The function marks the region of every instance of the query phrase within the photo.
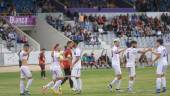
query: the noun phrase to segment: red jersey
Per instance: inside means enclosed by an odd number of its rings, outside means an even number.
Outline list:
[[[66,49],[64,52],[64,56],[65,58],[69,58],[72,57],[72,53],[71,49]],[[69,61],[64,59],[63,62],[64,69],[65,68],[70,68],[70,64],[71,65]]]
[[[40,53],[39,56],[39,64],[45,64],[45,57],[44,53]]]

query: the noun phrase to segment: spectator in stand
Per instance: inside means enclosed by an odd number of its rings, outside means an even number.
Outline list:
[[[89,63],[88,62],[88,58],[87,53],[84,53],[81,59],[81,63],[84,69],[88,68]]]
[[[106,55],[101,55],[99,58],[97,62],[98,62],[99,67],[103,68],[102,67],[110,68],[111,63],[108,56],[105,54]]]
[[[148,61],[146,55],[144,54],[142,54],[139,59],[140,67],[143,68],[147,65],[148,65]]]
[[[97,66],[95,58],[94,53],[91,53],[90,57],[89,55],[89,63],[92,70],[93,66],[97,69],[98,69],[98,66]]]
[[[22,37],[22,43],[28,43],[28,40],[26,36],[24,34]]]

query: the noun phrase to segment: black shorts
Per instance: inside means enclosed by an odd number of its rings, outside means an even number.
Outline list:
[[[19,67],[23,66],[22,65],[22,61],[20,59],[19,61]]]
[[[45,64],[39,64],[39,65],[41,69],[41,70],[45,70]]]

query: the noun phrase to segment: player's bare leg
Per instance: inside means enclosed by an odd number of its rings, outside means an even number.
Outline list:
[[[132,75],[129,79],[128,90],[128,92],[132,93],[136,93],[134,92],[133,91],[133,87],[135,76],[133,77]]]
[[[157,74],[156,83],[156,93],[161,93],[161,74]]]
[[[161,77],[162,83],[162,91],[163,93],[166,92],[166,78],[164,73]]]
[[[20,94],[21,96],[25,95],[24,90],[25,92],[24,80],[24,78],[21,78],[20,83]]]
[[[57,80],[53,80],[51,81],[46,85],[42,87],[42,93],[45,94],[48,92],[48,88],[49,89],[53,86],[56,81]]]
[[[109,83],[111,84],[108,85],[109,90],[112,92],[113,92],[113,86],[112,86],[114,83],[115,87],[115,91],[120,92],[121,92],[120,87],[122,76],[120,73],[119,75],[117,75],[113,81]]]

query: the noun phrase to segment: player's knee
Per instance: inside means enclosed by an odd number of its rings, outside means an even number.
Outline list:
[[[55,83],[57,80],[58,79],[55,79],[51,80]]]
[[[134,77],[132,76],[131,75],[130,80],[134,80]]]
[[[123,76],[119,75],[117,76],[118,80],[122,79],[122,77]]]
[[[161,74],[157,74],[157,78],[161,78],[163,76]]]
[[[164,77],[165,75],[166,74],[162,74],[161,77]]]
[[[20,78],[20,80],[25,80],[25,78]]]
[[[34,79],[32,77],[28,77],[28,79]]]

